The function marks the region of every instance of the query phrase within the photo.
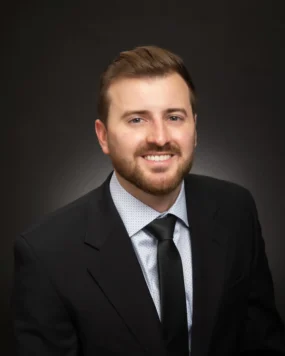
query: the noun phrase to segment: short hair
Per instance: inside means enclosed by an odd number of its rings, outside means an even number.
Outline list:
[[[110,99],[108,96],[108,89],[112,83],[119,79],[128,78],[138,78],[164,76],[173,73],[178,73],[185,81],[188,86],[190,94],[190,101],[193,114],[196,114],[196,91],[191,77],[181,57],[165,49],[155,46],[141,46],[128,51],[121,52],[108,66],[102,74],[100,78],[97,108],[98,118],[105,124],[107,124],[108,115],[110,103]]]

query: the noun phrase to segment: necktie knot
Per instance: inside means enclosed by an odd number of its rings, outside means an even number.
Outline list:
[[[176,221],[177,220],[176,216],[172,215],[173,214],[169,214],[162,218],[158,218],[154,220],[149,224],[145,227],[145,230],[149,232],[158,239],[158,241],[168,240],[173,239],[173,235]]]

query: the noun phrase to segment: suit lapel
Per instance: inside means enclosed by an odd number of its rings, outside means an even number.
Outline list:
[[[87,267],[94,280],[100,287],[103,291],[106,297],[116,310],[138,342],[144,348],[148,348],[158,352],[162,351],[163,345],[161,330],[161,325],[157,313],[131,242],[123,223],[113,203],[109,190],[110,175],[106,182],[96,191],[97,196],[90,200],[88,224],[87,233],[85,239],[85,243],[88,247],[88,255]]]
[[[187,205],[188,217],[190,227],[191,237],[193,280],[193,311],[191,341],[192,352],[192,356],[201,356],[207,354],[221,295],[222,291],[225,271],[226,249],[227,233],[218,222],[218,204],[208,196],[198,177],[194,175],[190,175],[185,181],[185,188]]]

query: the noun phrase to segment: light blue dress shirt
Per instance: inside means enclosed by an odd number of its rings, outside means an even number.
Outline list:
[[[180,192],[175,202],[168,211],[161,213],[143,203],[127,192],[120,184],[114,171],[110,181],[110,191],[113,201],[131,239],[132,244],[154,303],[159,317],[161,320],[160,301],[159,286],[157,266],[157,239],[142,229],[155,219],[160,218],[169,213],[173,214],[178,218],[175,226],[173,240],[180,254],[183,267],[184,282],[186,294],[187,317],[189,334],[189,349],[191,344],[192,306],[193,295],[192,280],[192,260],[190,235],[184,186],[183,182]]]

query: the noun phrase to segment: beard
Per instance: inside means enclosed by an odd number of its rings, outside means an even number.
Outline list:
[[[179,157],[181,157],[180,149],[176,146],[168,144],[162,147],[157,146],[152,144],[147,147],[142,147],[135,152],[134,157],[139,157],[137,161],[131,161],[127,160],[119,154],[115,147],[112,148],[112,144],[109,143],[110,151],[110,157],[114,168],[117,173],[128,182],[144,192],[156,196],[164,196],[174,191],[182,182],[185,177],[191,170],[193,162],[193,153],[183,161],[178,164],[176,171],[171,174],[166,171],[164,176],[163,173],[165,169],[161,167],[157,167],[151,174],[139,164],[138,160],[143,159],[141,156],[145,155],[148,152],[158,152],[156,153],[166,152],[177,155]],[[156,178],[149,176],[154,174],[158,173],[160,177]]]

